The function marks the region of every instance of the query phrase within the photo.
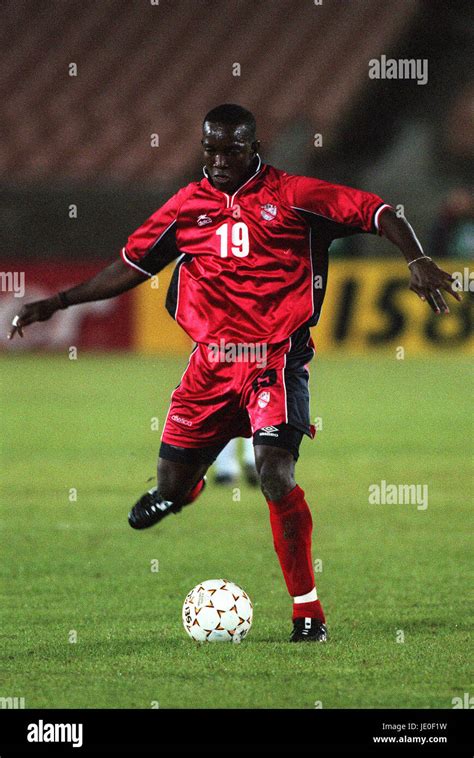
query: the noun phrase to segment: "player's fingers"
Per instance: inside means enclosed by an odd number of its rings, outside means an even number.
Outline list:
[[[25,307],[25,309],[20,310],[20,314],[13,319],[12,324],[13,326],[17,326],[19,332],[25,327],[39,320],[39,314],[37,310],[38,309]]]
[[[428,290],[426,292],[426,299],[428,303],[431,308],[437,315],[440,313],[440,309],[438,305],[432,292]]]
[[[447,303],[440,289],[436,289],[435,294],[436,300],[442,312],[446,313],[450,313],[449,308]]]
[[[19,335],[18,336],[23,337],[22,327],[22,323],[20,318],[18,314],[13,318],[12,323],[12,327],[8,335],[8,339],[12,339],[17,331]]]
[[[410,285],[410,290],[414,292],[422,301],[425,301],[426,299],[423,289],[414,285]]]
[[[13,338],[17,332],[21,338],[22,336],[23,338],[23,333],[21,329],[21,327],[13,327],[9,333],[7,334],[9,340],[13,339]]]
[[[444,287],[445,291],[447,292],[459,302],[463,301],[462,300],[462,295],[458,292],[449,287]]]
[[[462,296],[458,290],[458,289],[454,288],[452,283],[448,283],[444,285],[443,284],[443,289],[456,299],[459,302],[463,301],[462,300]]]
[[[429,303],[437,315],[442,312],[449,313],[449,309],[447,304],[440,290],[438,289],[427,291],[427,298]]]

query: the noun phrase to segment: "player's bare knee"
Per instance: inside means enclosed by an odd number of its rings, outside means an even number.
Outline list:
[[[291,491],[294,487],[296,483],[293,477],[287,473],[283,474],[280,472],[274,472],[270,470],[261,477],[261,490],[267,500],[278,501]]]
[[[294,460],[292,455],[287,451],[269,447],[260,454],[256,453],[257,468],[259,473],[261,489],[266,499],[277,501],[290,492],[295,487],[294,472]]]

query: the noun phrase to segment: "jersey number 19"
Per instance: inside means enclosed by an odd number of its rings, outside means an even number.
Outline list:
[[[243,222],[231,223],[231,253],[237,257],[243,258],[249,254],[249,233],[247,225]],[[225,222],[215,232],[220,238],[220,256],[224,258],[228,256],[229,238],[229,222]]]

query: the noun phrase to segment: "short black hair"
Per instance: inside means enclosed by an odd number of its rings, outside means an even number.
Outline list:
[[[234,126],[238,126],[242,125],[246,127],[250,138],[253,142],[256,138],[256,120],[254,116],[250,111],[239,105],[226,103],[218,106],[209,111],[206,115],[203,121],[203,126],[205,122],[224,124]]]

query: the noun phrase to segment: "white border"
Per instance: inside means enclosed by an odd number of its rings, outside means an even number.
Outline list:
[[[173,220],[159,236],[155,240],[147,249],[146,253],[143,257],[150,253],[153,249],[160,241],[163,237],[171,228],[177,221],[176,216]],[[155,276],[157,274],[151,274],[140,267],[129,259],[126,254],[126,246],[124,246],[121,251],[123,260],[131,266],[143,273],[149,277]]]
[[[126,249],[124,246],[121,251],[121,256],[124,262],[135,269],[139,271],[146,276],[151,278],[153,275],[141,268],[130,260],[127,256],[126,253]]]

